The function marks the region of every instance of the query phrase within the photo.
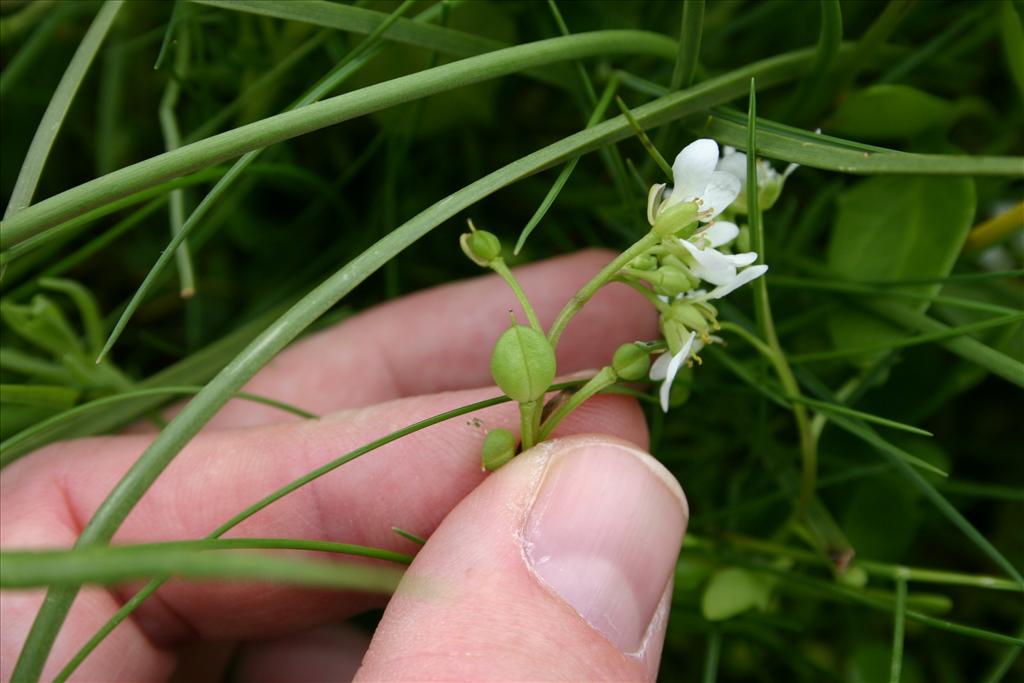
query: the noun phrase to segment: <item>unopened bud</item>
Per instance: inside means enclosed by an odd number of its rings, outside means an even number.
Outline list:
[[[530,327],[519,325],[514,325],[501,335],[495,345],[491,359],[491,369],[493,378],[500,389],[511,398],[521,403],[529,402],[541,398],[551,385],[556,373],[556,362],[554,350],[544,335]]]
[[[612,361],[612,368],[621,379],[632,381],[642,379],[647,376],[650,366],[650,353],[640,345],[635,343],[628,343],[621,346],[615,351]]]
[[[694,285],[690,277],[680,269],[668,266],[663,266],[657,270],[656,277],[652,281],[658,293],[666,296],[673,297],[683,292],[693,289]]]
[[[660,237],[665,238],[675,235],[688,227],[696,225],[698,220],[698,206],[693,202],[681,202],[660,211],[656,217],[653,226],[652,231]]]
[[[630,262],[629,267],[636,270],[647,271],[652,271],[658,268],[658,260],[653,254],[647,253],[637,257]]]
[[[707,321],[698,308],[689,302],[683,301],[679,301],[672,305],[669,314],[673,320],[678,322],[688,329],[696,331],[700,334],[708,331],[708,325]]]
[[[517,443],[516,438],[509,430],[502,428],[495,428],[487,433],[482,448],[482,468],[487,471],[494,471],[500,468],[514,457]]]

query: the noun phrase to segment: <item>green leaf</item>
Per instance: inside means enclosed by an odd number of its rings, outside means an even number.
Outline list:
[[[828,127],[830,132],[867,140],[902,140],[912,138],[928,130],[947,127],[956,118],[957,108],[954,104],[909,86],[897,84],[882,84],[869,87],[852,94],[843,101],[834,115]]]
[[[0,317],[15,333],[58,358],[68,355],[81,355],[84,349],[77,335],[58,306],[45,296],[37,294],[29,304],[17,304],[7,301],[0,303]]]
[[[871,178],[858,183],[840,196],[837,222],[829,245],[827,260],[830,269],[844,278],[859,280],[878,280],[938,278],[948,275],[958,256],[973,220],[975,211],[975,194],[973,182],[968,179],[915,176],[902,178]],[[830,317],[830,329],[835,345],[841,349],[885,343],[899,339],[904,333],[893,326],[860,313],[844,310]],[[934,283],[907,289],[923,294],[935,295],[941,285]],[[912,305],[917,313],[926,311],[929,301],[922,300]]]
[[[763,576],[738,568],[726,568],[715,573],[706,586],[701,603],[702,614],[708,621],[719,621],[728,619],[754,608],[765,610],[770,601],[773,582]]]

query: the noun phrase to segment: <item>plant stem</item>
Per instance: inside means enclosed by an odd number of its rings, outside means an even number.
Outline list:
[[[896,581],[896,603],[894,613],[894,622],[892,652],[890,671],[890,683],[900,683],[903,654],[907,586],[906,577],[899,575]]]
[[[623,252],[607,265],[578,291],[566,304],[552,325],[548,334],[548,338],[553,348],[556,348],[561,335],[570,321],[598,290],[612,279],[621,268],[656,244],[660,239],[654,232],[649,232],[637,242]]]
[[[750,83],[747,135],[747,205],[752,248],[757,254],[757,264],[765,263],[765,248],[762,215],[760,210],[756,168],[756,104],[755,85],[753,77]],[[753,282],[756,318],[762,338],[770,349],[770,357],[780,382],[788,395],[802,397],[800,388],[782,350],[774,325],[768,293],[766,280],[763,276]],[[802,468],[800,492],[795,512],[796,519],[802,519],[808,512],[816,484],[817,474],[817,442],[806,407],[802,404],[794,402],[792,409],[799,436]],[[822,4],[825,13],[826,4]]]
[[[539,440],[545,440],[562,420],[585,401],[616,382],[618,377],[614,370],[607,366],[603,368],[582,387],[578,390],[565,402],[556,409],[540,427]]]
[[[538,401],[519,403],[520,414],[521,442],[521,449],[524,451],[532,447],[538,442],[537,431],[535,424],[538,421],[537,408]]]
[[[497,274],[502,277],[512,290],[524,311],[532,328],[543,336],[544,332],[536,315],[534,310],[521,286],[503,259],[497,258],[489,264],[490,268]]]

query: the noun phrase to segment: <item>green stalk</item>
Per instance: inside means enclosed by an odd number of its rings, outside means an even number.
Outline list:
[[[169,152],[181,146],[181,135],[175,111],[181,90],[180,81],[186,75],[190,54],[189,34],[187,30],[179,31],[174,71],[169,77],[165,91],[160,103],[158,116],[165,147]],[[191,298],[196,292],[193,263],[187,241],[182,241],[174,253],[179,277],[179,291],[182,298]],[[185,199],[184,190],[176,189],[171,191],[168,205],[171,237],[181,234],[185,218]],[[183,5],[177,4],[175,8],[175,16]]]
[[[657,244],[660,238],[654,232],[649,232],[642,238],[620,254],[580,289],[566,304],[559,314],[549,330],[548,337],[552,347],[556,348],[560,337],[571,320],[599,289],[610,281],[618,272],[622,268],[635,258]]]
[[[544,331],[529,300],[518,281],[502,258],[497,258],[489,264],[489,267],[505,281],[512,290],[527,316],[530,325],[534,330],[543,335]]]
[[[906,577],[898,575],[896,583],[896,601],[893,615],[894,621],[891,662],[890,667],[890,683],[900,683],[903,657],[907,585]]]
[[[796,397],[803,397],[799,385],[787,361],[776,332],[770,305],[766,277],[760,277],[752,283],[754,295],[756,317],[761,336],[770,350],[773,366],[786,394]],[[758,201],[758,189],[756,169],[757,147],[755,82],[752,78],[750,85],[747,136],[747,205],[752,248],[757,254],[757,264],[765,263],[765,246],[762,216]],[[817,444],[806,407],[801,402],[793,402],[792,410],[799,437],[802,467],[800,492],[794,516],[800,520],[805,517],[813,500],[817,476]]]
[[[613,368],[605,366],[583,386],[573,393],[570,398],[558,407],[541,426],[539,436],[539,441],[546,440],[562,420],[585,401],[615,383],[619,379]]]

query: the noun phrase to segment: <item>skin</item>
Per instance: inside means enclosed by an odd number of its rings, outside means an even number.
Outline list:
[[[522,559],[486,535],[529,475],[527,457],[489,477],[479,469],[479,450],[486,428],[519,429],[515,407],[503,405],[440,424],[370,453],[272,505],[229,533],[229,537],[262,536],[326,539],[420,553],[409,575],[459,572],[480,548],[493,546],[487,580],[452,597],[439,612],[396,597],[366,655],[367,638],[339,621],[387,601],[379,596],[255,584],[169,582],[101,645],[75,674],[78,680],[217,680],[233,655],[242,681],[317,680],[350,676],[362,659],[364,679],[591,679],[599,677],[653,681],[665,626],[656,622],[643,656],[626,657],[524,569]],[[115,544],[199,538],[249,503],[329,459],[413,421],[494,395],[488,363],[492,343],[508,324],[507,309],[519,309],[504,283],[492,275],[424,291],[370,310],[292,345],[251,381],[245,390],[293,403],[324,416],[312,422],[242,400],[229,403],[170,465],[117,532]],[[53,444],[10,465],[0,476],[0,543],[6,548],[67,547],[153,435],[141,425],[123,434]],[[635,292],[616,284],[602,290],[569,327],[559,347],[559,373],[563,375],[603,366],[621,343],[658,336],[656,314]],[[571,294],[613,257],[605,251],[589,251],[524,267],[516,272],[545,326]],[[554,436],[610,441],[647,448],[646,426],[638,405],[626,397],[602,396],[591,400],[562,423]],[[87,589],[76,600],[42,676],[51,679],[78,648],[139,586]],[[8,681],[19,650],[43,597],[42,591],[0,592],[0,673]],[[392,525],[432,539],[423,549],[391,532]],[[439,653],[452,649],[479,656],[450,657]],[[519,639],[500,639],[499,633],[519,634]]]

